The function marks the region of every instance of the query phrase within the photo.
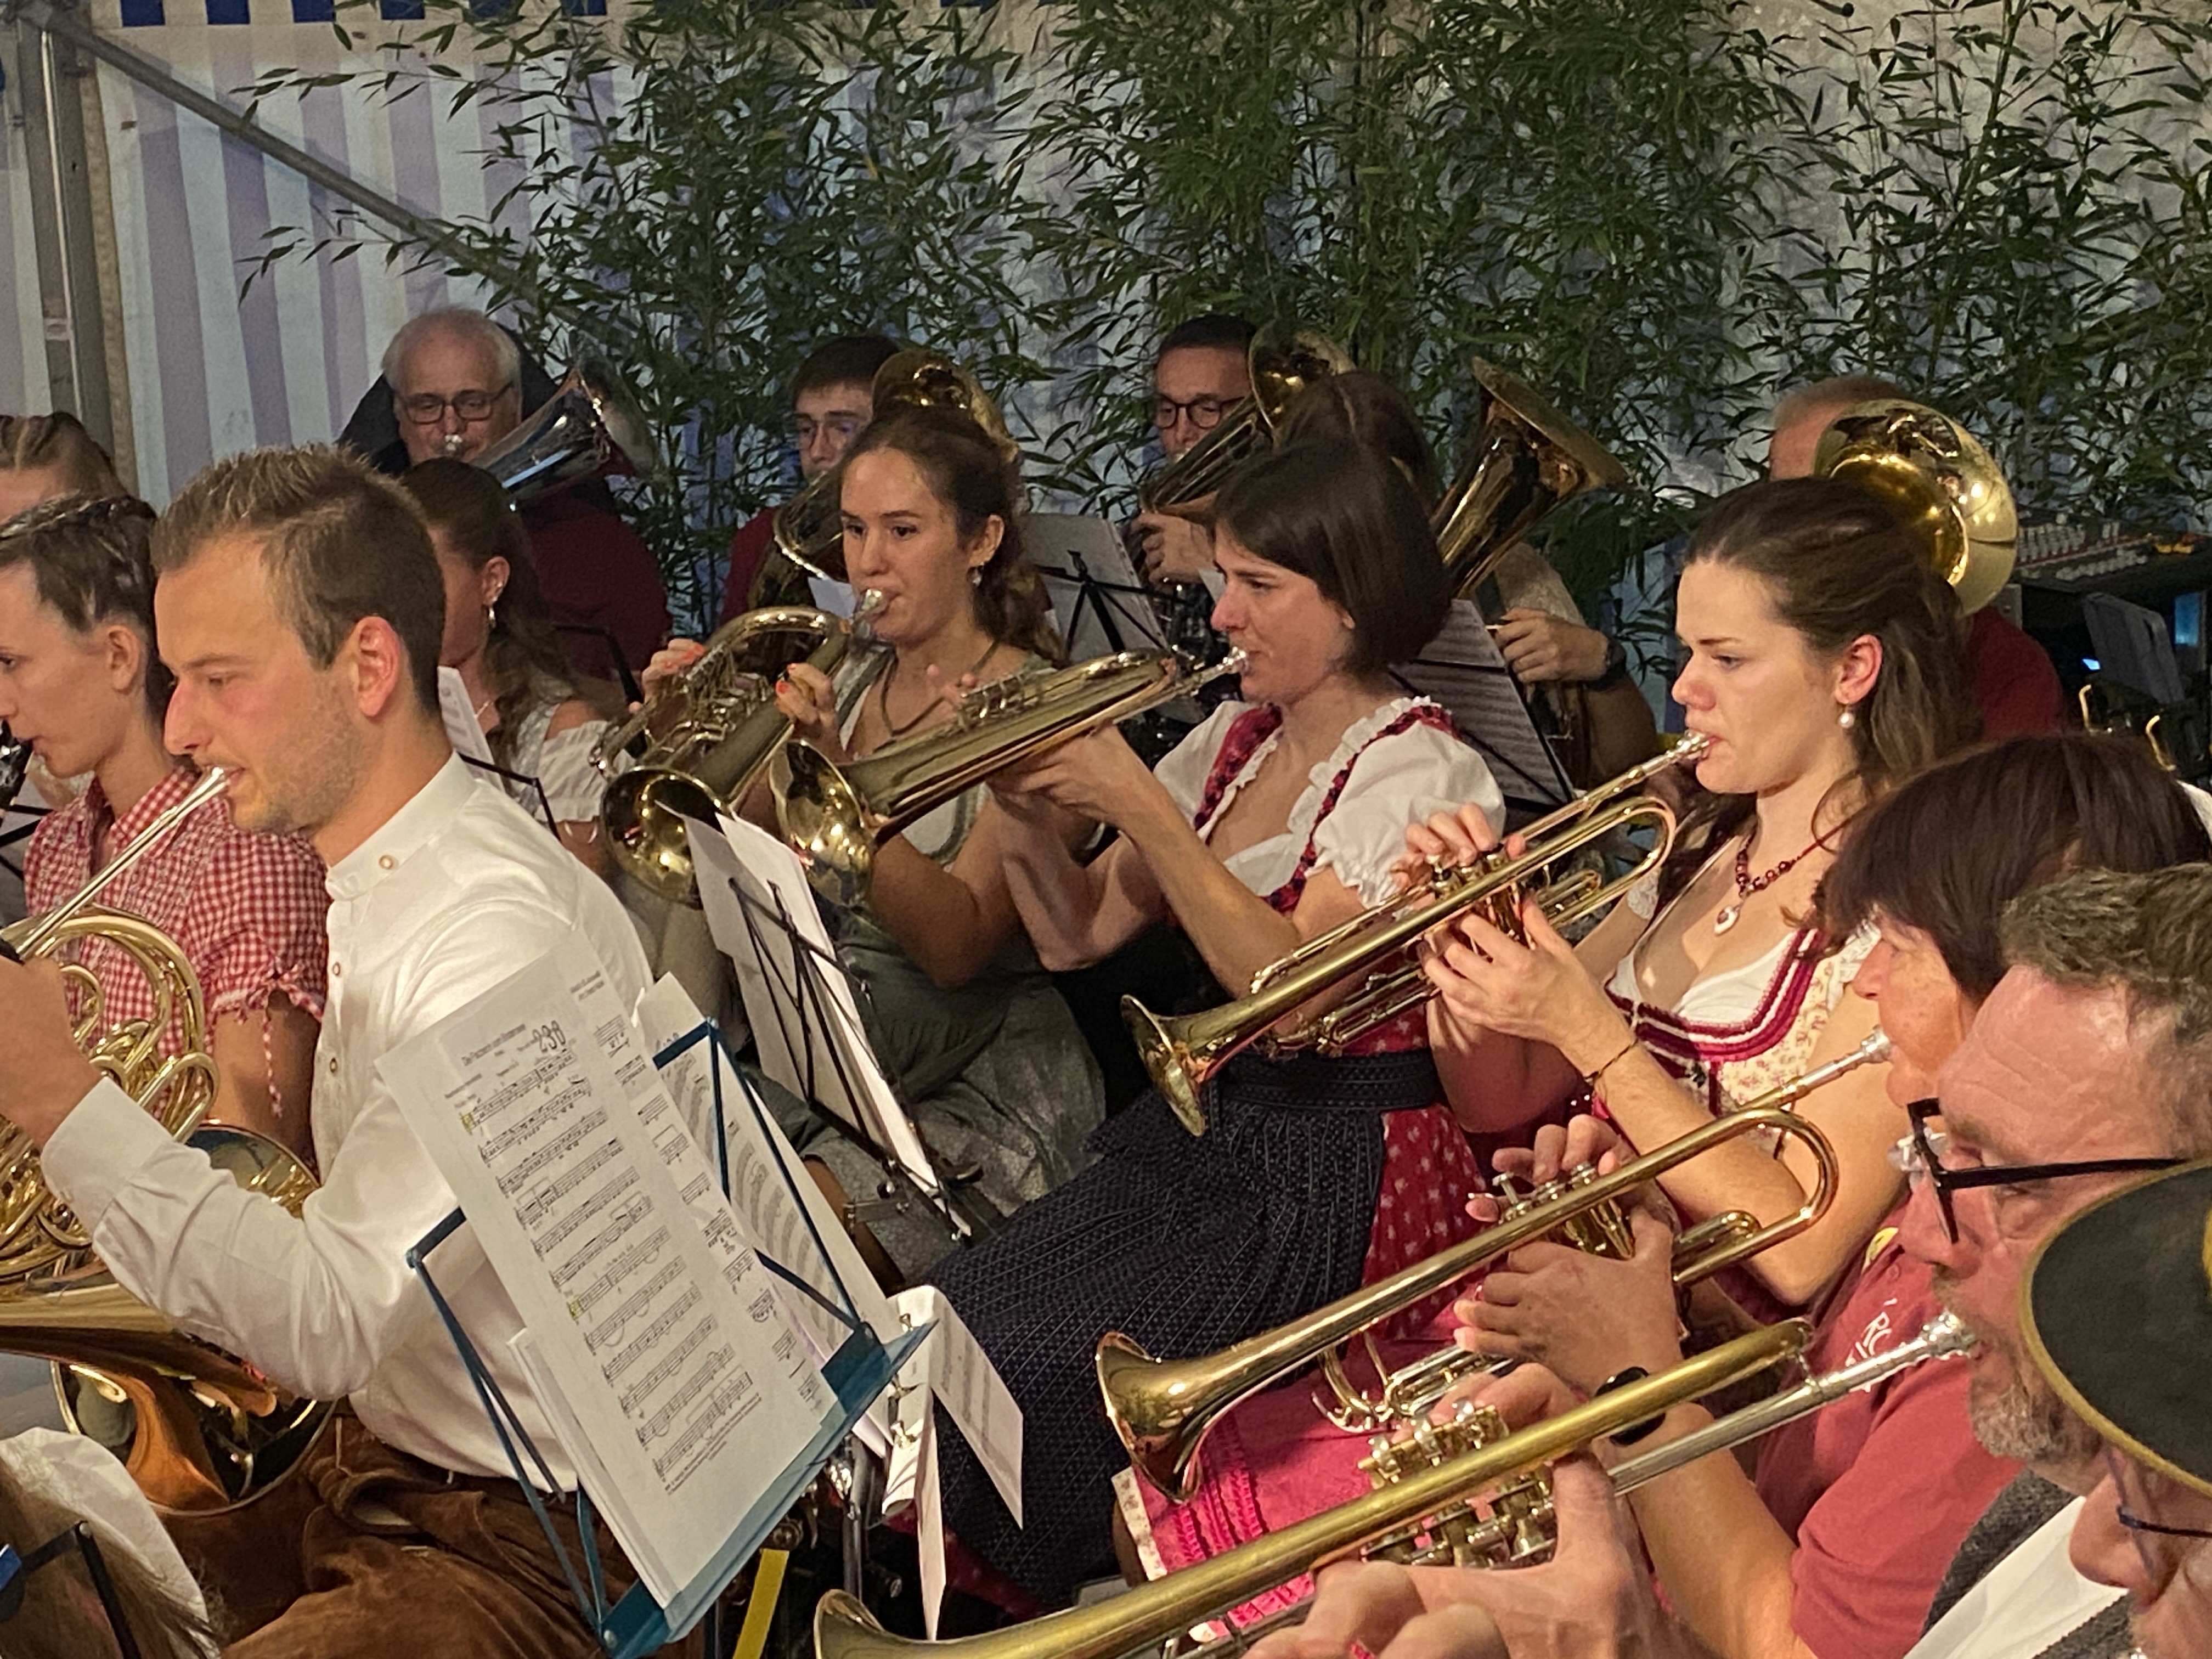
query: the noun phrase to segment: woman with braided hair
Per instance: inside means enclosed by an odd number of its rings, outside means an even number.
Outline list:
[[[157,656],[148,542],[153,509],[128,495],[48,501],[0,526],[0,716],[57,776],[90,775],[83,793],[41,822],[28,847],[24,880],[33,915],[58,905],[194,785],[195,771],[166,750],[161,732],[173,678]],[[254,835],[238,829],[221,800],[193,815],[103,893],[102,903],[144,918],[178,942],[202,984],[219,1081],[212,1118],[266,1134],[309,1158],[307,1117],[313,1054],[325,997],[326,896],[321,861],[301,837]],[[100,983],[111,1023],[151,1013],[151,989],[123,953],[96,938],[68,947]],[[160,1038],[166,1052],[176,1052],[182,1036],[174,1025]]]

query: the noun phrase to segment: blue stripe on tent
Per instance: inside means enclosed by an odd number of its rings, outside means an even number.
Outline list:
[[[152,27],[163,25],[166,21],[161,0],[120,0],[120,17],[125,27]]]
[[[606,0],[562,0],[563,13],[570,16],[603,16],[606,15]]]
[[[334,22],[336,0],[291,0],[292,17],[296,23]]]
[[[248,0],[206,0],[207,21],[211,25],[244,25],[250,22]]]
[[[380,18],[386,21],[421,21],[425,17],[424,0],[380,0],[379,9]]]

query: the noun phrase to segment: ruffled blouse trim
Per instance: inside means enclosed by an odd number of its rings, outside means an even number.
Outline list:
[[[1411,695],[1392,700],[1347,727],[1332,755],[1310,769],[1309,783],[1288,816],[1285,833],[1304,845],[1310,842],[1321,816],[1322,808],[1337,779],[1372,741],[1410,711],[1420,707],[1440,708],[1431,699]],[[1267,744],[1258,753],[1265,754]]]

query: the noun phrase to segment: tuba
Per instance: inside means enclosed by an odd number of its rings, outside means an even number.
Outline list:
[[[787,743],[775,757],[769,777],[784,839],[800,854],[816,891],[844,908],[858,904],[869,890],[875,848],[904,827],[994,773],[1068,739],[1137,715],[1243,668],[1243,653],[1236,652],[1211,667],[1193,671],[1174,653],[1123,652],[1062,669],[1014,674],[967,693],[950,721],[839,766],[804,740]]]
[[[1454,593],[1469,599],[1494,572],[1499,561],[1536,522],[1559,503],[1591,488],[1621,489],[1627,482],[1626,471],[1604,448],[1520,380],[1478,357],[1471,368],[1481,395],[1480,414],[1466,444],[1465,459],[1431,519]]]
[[[2014,501],[2002,472],[1983,446],[1965,428],[1932,408],[1900,399],[1879,399],[1845,409],[1821,434],[1814,453],[1814,476],[1849,481],[1880,498],[1926,549],[1934,568],[1956,592],[1962,611],[1971,613],[1986,605],[2010,578],[2019,532]]]
[[[1293,331],[1286,343],[1269,330],[1255,334],[1247,354],[1251,392],[1225,413],[1220,422],[1183,454],[1153,472],[1140,483],[1139,495],[1141,511],[1188,514],[1208,501],[1242,462],[1273,447],[1291,404],[1308,386],[1355,367],[1342,348],[1316,331]]]
[[[824,612],[803,607],[774,607],[746,612],[716,630],[696,662],[605,735],[594,755],[595,766],[610,780],[599,815],[616,860],[660,898],[696,908],[700,902],[684,822],[686,817],[712,823],[720,812],[734,812],[751,783],[790,733],[791,724],[775,708],[772,685],[791,663],[802,659],[826,675],[840,671],[876,597],[872,591],[853,624]],[[624,754],[642,739],[647,746],[624,770]]]
[[[130,1409],[126,1444],[100,1432],[152,1503],[172,1512],[211,1512],[249,1501],[285,1474],[319,1430],[329,1407],[288,1396],[244,1363],[182,1333],[112,1279],[93,1255],[89,1236],[41,1178],[36,1151],[10,1124],[0,1132],[0,1350],[52,1360],[64,1419],[74,1431],[90,1433],[91,1401]],[[110,1024],[97,980],[78,963],[62,968],[81,1008],[73,1035],[89,1060],[179,1139],[188,1140],[250,1189],[268,1194],[296,1214],[316,1182],[289,1152],[252,1133],[204,1122],[217,1087],[200,983],[176,943],[143,919],[94,906],[94,896],[225,788],[224,774],[212,768],[184,799],[160,816],[76,895],[52,911],[0,930],[0,951],[20,960],[50,956],[75,939],[98,938],[124,951],[152,987],[154,1011],[149,1019]],[[159,1045],[173,1018],[184,1035],[179,1053],[164,1056]]]
[[[1671,749],[1528,826],[1524,854],[1511,859],[1497,848],[1464,866],[1440,866],[1396,897],[1303,944],[1256,974],[1248,996],[1179,1018],[1155,1015],[1133,996],[1123,997],[1122,1013],[1150,1078],[1193,1134],[1204,1133],[1203,1087],[1231,1057],[1264,1038],[1275,1054],[1308,1049],[1331,1055],[1343,1053],[1352,1041],[1426,1000],[1433,991],[1410,952],[1431,928],[1477,908],[1503,931],[1519,935],[1521,898],[1534,882],[1545,914],[1555,927],[1569,926],[1603,908],[1662,864],[1673,844],[1674,810],[1644,787],[1656,775],[1703,755],[1706,740],[1693,733]],[[1585,849],[1627,828],[1650,830],[1654,844],[1626,872],[1607,883],[1570,862]],[[1300,1007],[1355,975],[1364,975],[1349,1000],[1285,1030],[1278,1028]],[[1553,866],[1569,866],[1556,878],[1548,878]]]
[[[1631,1191],[1721,1144],[1760,1131],[1800,1139],[1816,1161],[1814,1190],[1797,1210],[1763,1227],[1737,1212],[1724,1212],[1683,1236],[1674,1268],[1677,1284],[1696,1283],[1802,1232],[1826,1213],[1838,1180],[1834,1152],[1820,1130],[1787,1109],[1796,1098],[1875,1057],[1863,1051],[1799,1078],[1603,1176],[1569,1183],[1556,1195],[1307,1315],[1206,1357],[1158,1360],[1124,1334],[1109,1331],[1097,1344],[1096,1369],[1107,1414],[1130,1454],[1133,1468],[1158,1491],[1180,1501],[1194,1489],[1198,1451],[1213,1425],[1236,1404],[1307,1364],[1324,1360],[1346,1343],[1511,1250],[1559,1231],[1577,1218],[1598,1214]],[[1396,1402],[1386,1400],[1372,1407],[1377,1419],[1397,1421]],[[1432,1371],[1419,1379],[1420,1387],[1436,1384]]]
[[[747,603],[753,607],[809,602],[808,576],[838,582],[845,581],[840,492],[841,468],[834,467],[811,480],[773,514],[774,545],[756,576]],[[945,354],[909,347],[885,361],[871,382],[872,419],[901,408],[934,407],[951,409],[971,418],[1012,463],[1020,453],[995,404],[972,374]]]
[[[550,398],[525,418],[517,428],[477,457],[474,464],[492,475],[507,491],[511,502],[519,505],[597,475],[617,460],[642,473],[658,470],[658,453],[635,400],[606,362],[589,355],[578,358]]]

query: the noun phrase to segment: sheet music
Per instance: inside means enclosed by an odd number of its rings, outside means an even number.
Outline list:
[[[1460,599],[1451,605],[1443,629],[1416,660],[1392,665],[1392,675],[1410,690],[1429,696],[1444,707],[1490,766],[1509,803],[1517,799],[1549,805],[1563,803],[1573,793],[1549,748],[1537,732],[1527,707],[1476,605]]]
[[[938,1197],[940,1185],[924,1146],[871,1050],[857,1006],[799,859],[781,841],[750,824],[725,816],[716,827],[684,820],[710,933],[735,966],[763,1072],[802,1099],[817,1100],[895,1163],[924,1195]],[[769,917],[787,918],[799,939],[794,939]],[[740,890],[756,908],[749,915]]]
[[[595,957],[574,939],[378,1062],[411,1126],[447,1177],[527,1328],[516,1352],[545,1389],[565,1445],[649,1591],[665,1603],[708,1566],[741,1516],[836,1410],[805,1339],[784,1317],[773,1279],[743,1241],[727,1205],[702,1201],[701,1182],[720,1193]]]
[[[438,672],[440,712],[448,738],[455,750],[465,757],[489,766],[495,762],[487,739],[476,714],[469,692],[458,669],[441,664]]]
[[[1089,515],[1036,514],[1024,520],[1024,547],[1038,571],[1057,625],[1067,640],[1071,660],[1079,661],[1120,650],[1167,648],[1152,594],[1134,568],[1119,532],[1104,519]]]

